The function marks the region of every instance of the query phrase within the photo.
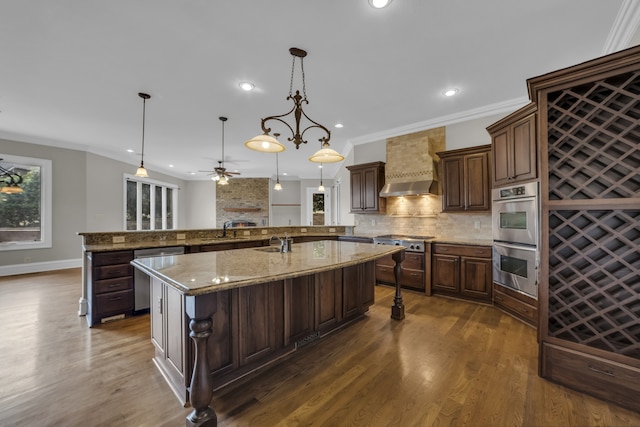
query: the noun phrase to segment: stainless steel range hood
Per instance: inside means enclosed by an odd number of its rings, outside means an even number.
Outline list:
[[[411,195],[437,194],[437,182],[433,180],[422,180],[420,181],[398,182],[393,182],[387,183],[379,193],[379,197],[412,196]]]

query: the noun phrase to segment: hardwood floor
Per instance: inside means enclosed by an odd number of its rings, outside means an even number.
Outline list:
[[[251,378],[215,392],[213,402],[221,426],[599,426],[640,426],[640,414],[542,380],[537,375],[537,348],[535,331],[492,307],[405,292],[406,318],[401,322],[389,319],[393,288],[376,287],[376,303],[364,320],[300,349],[294,356]],[[0,278],[0,426],[183,426],[189,409],[179,404],[152,363],[153,349],[149,337],[149,316],[130,318],[89,329],[84,318],[77,316],[81,277],[79,269]]]

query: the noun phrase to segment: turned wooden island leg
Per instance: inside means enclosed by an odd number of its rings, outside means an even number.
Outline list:
[[[213,395],[213,384],[208,360],[207,343],[209,337],[212,333],[212,316],[216,310],[215,299],[212,294],[197,296],[185,296],[185,309],[190,321],[190,336],[195,344],[195,358],[193,372],[190,385],[190,402],[193,410],[186,418],[186,427],[217,427],[217,417],[214,410],[211,406],[211,402]]]
[[[401,320],[405,318],[403,299],[401,291],[400,282],[400,277],[402,269],[401,265],[405,257],[405,251],[404,250],[392,254],[392,258],[395,263],[394,269],[395,283],[396,289],[395,291],[394,302],[391,313],[391,318],[397,320]]]

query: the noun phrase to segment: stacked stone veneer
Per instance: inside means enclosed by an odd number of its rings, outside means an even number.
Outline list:
[[[230,179],[228,185],[223,186],[219,185],[216,186],[216,227],[223,227],[224,222],[231,220],[244,220],[253,222],[260,226],[265,226],[269,224],[269,178],[239,178],[235,177]]]

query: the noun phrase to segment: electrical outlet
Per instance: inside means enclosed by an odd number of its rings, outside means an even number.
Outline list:
[[[305,228],[301,228],[300,232],[302,233],[306,233],[307,231],[307,229]]]
[[[113,236],[112,240],[114,244],[115,243],[124,243],[125,241],[125,237],[123,236]]]
[[[333,233],[334,232],[337,230],[334,228],[329,228],[329,232]]]
[[[479,220],[474,222],[474,227],[477,231],[478,230],[481,228],[481,223]]]
[[[375,219],[371,219],[371,226],[375,226],[376,225],[376,221]]]
[[[182,240],[186,239],[186,234],[182,233],[178,233],[176,237],[177,240]]]

